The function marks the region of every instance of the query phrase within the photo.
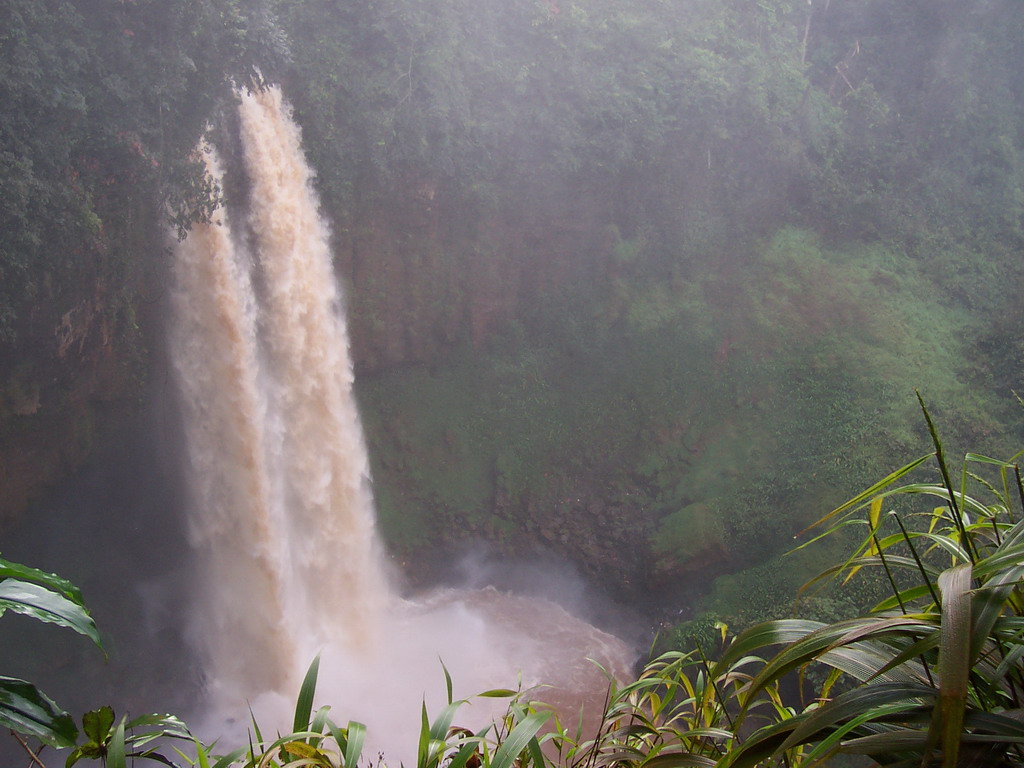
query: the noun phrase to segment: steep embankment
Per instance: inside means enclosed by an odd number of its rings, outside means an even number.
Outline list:
[[[0,501],[0,519],[18,515],[48,487],[75,469],[92,451],[98,439],[135,415],[146,376],[146,351],[150,341],[141,328],[154,329],[153,319],[146,306],[160,286],[148,285],[138,262],[124,265],[125,270],[113,275],[100,268],[82,271],[74,285],[52,293],[44,287],[40,295],[20,308],[16,342],[5,344],[0,354]],[[163,236],[142,228],[128,235],[139,252],[160,253]],[[87,264],[96,262],[84,253],[82,260]]]
[[[243,11],[231,0],[199,0],[190,3],[134,2],[105,3],[12,1],[0,8],[0,278],[0,519],[18,513],[57,477],[70,471],[87,455],[103,424],[138,400],[147,365],[148,303],[160,295],[162,275],[156,266],[166,249],[166,232],[205,215],[214,201],[191,152],[219,100],[230,92],[229,81],[253,77],[253,60],[274,61],[274,41],[260,37],[267,20],[256,11]]]

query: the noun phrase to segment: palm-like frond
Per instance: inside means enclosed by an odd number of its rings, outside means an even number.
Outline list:
[[[722,768],[818,766],[838,752],[862,754],[884,765],[1024,765],[1024,598],[1019,587],[1024,571],[1024,492],[1016,463],[1024,451],[1005,461],[968,453],[956,476],[950,471],[936,429],[925,411],[936,451],[907,464],[818,520],[811,528],[820,530],[807,544],[859,525],[867,531],[845,562],[829,568],[802,588],[812,590],[832,581],[845,581],[863,568],[883,569],[893,593],[863,617],[831,624],[796,619],[763,623],[733,638],[713,663],[698,652],[668,654],[649,664],[639,680],[615,692],[601,737],[581,752],[580,766],[713,765]],[[810,692],[804,672],[814,665],[832,670],[817,690]],[[929,461],[940,482],[906,482],[911,474],[926,469]]]

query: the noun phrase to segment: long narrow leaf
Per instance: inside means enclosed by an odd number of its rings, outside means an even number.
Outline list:
[[[36,583],[51,590],[59,593],[78,605],[84,607],[84,600],[80,589],[74,584],[61,576],[0,558],[0,579],[12,578]]]
[[[543,711],[530,714],[515,726],[508,736],[498,747],[489,768],[510,768],[529,743],[552,716],[551,711]]]
[[[429,735],[432,740],[443,740],[446,736],[450,727],[459,708],[463,705],[467,703],[465,699],[448,703],[434,721],[429,730]]]
[[[967,695],[968,678],[970,673],[971,617],[971,567],[967,564],[961,564],[942,573],[939,578],[939,585],[942,597],[942,623],[939,656],[940,698],[940,712],[939,723],[944,768],[955,768],[957,760]]]
[[[708,757],[696,754],[680,753],[662,753],[651,759],[642,761],[639,768],[714,768],[716,761]]]
[[[911,683],[881,683],[852,690],[825,704],[806,717],[783,744],[782,750],[808,741],[838,724],[881,706],[905,701],[916,707],[921,701],[933,700],[937,691],[929,686]]]
[[[732,666],[755,651],[774,645],[790,643],[800,639],[825,626],[822,622],[789,619],[767,622],[751,627],[736,638],[712,669],[712,674],[717,677],[723,674]]]
[[[293,730],[300,731],[305,730],[309,727],[317,681],[320,658],[318,654],[308,669],[300,688],[297,700],[293,723]]]
[[[7,609],[30,616],[38,620],[66,627],[90,638],[98,647],[102,648],[99,632],[89,612],[81,604],[70,599],[63,594],[38,584],[12,579],[0,580],[0,613]]]
[[[880,492],[934,456],[934,454],[930,453],[915,460],[891,473],[856,496],[822,517],[799,533],[798,537],[807,531],[819,526],[836,516],[854,508],[875,496]]]
[[[366,738],[367,730],[366,726],[360,722],[350,721],[348,728],[348,741],[344,754],[345,766],[348,768],[355,768],[358,764]]]
[[[115,730],[112,736],[108,747],[106,763],[106,768],[126,768],[125,731],[125,718],[122,718]]]

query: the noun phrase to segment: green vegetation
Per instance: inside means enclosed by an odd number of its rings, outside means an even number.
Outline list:
[[[56,575],[0,559],[0,615],[8,611],[26,615],[40,621],[66,627],[90,638],[96,645],[101,647],[99,633],[83,601],[80,590],[68,581]],[[0,725],[53,746],[64,747],[72,746],[75,742],[77,730],[73,720],[50,699],[29,682],[5,676],[0,678]]]
[[[81,284],[105,283],[111,302],[118,298],[118,272],[133,268],[140,256],[138,232],[165,205],[170,219],[182,227],[209,207],[209,190],[203,188],[201,170],[190,154],[216,103],[225,97],[230,78],[252,78],[258,50],[253,21],[238,3],[201,0],[174,3],[138,2],[77,3],[49,1],[6,3],[3,10],[3,52],[0,58],[0,91],[5,105],[0,122],[3,193],[0,197],[0,275],[0,340],[9,345],[30,331],[32,321],[22,316],[28,302],[57,304],[58,316],[76,304],[68,299]],[[109,312],[124,311],[114,303]]]
[[[702,651],[668,655],[647,670],[624,709],[624,716],[643,719],[637,737],[625,739],[627,748],[639,749],[638,764],[650,759],[648,748],[706,756],[691,764],[724,766],[815,765],[840,752],[868,756],[879,764],[1020,765],[1021,731],[1015,717],[1022,683],[1020,619],[1021,538],[1024,533],[1024,492],[1015,456],[1007,462],[968,453],[958,474],[953,476],[933,428],[936,450],[892,473],[817,522],[831,526],[818,537],[828,537],[851,525],[868,529],[853,554],[815,579],[852,578],[863,568],[879,568],[892,589],[866,616],[830,623],[793,619],[755,625],[727,644],[717,660],[708,662]],[[933,478],[906,485],[896,484],[928,461],[934,461]],[[814,667],[832,668],[815,682]],[[759,659],[775,643],[783,648]],[[865,510],[864,520],[853,514]]]
[[[279,80],[295,106],[349,287],[354,344],[383,530],[402,559],[414,563],[470,539],[518,553],[540,543],[631,600],[646,594],[668,609],[693,608],[693,621],[662,638],[669,647],[700,639],[706,657],[677,648],[613,698],[607,731],[589,748],[560,735],[524,738],[573,762],[747,763],[772,752],[807,765],[849,742],[908,760],[933,749],[1019,763],[1005,736],[1020,688],[1017,590],[1007,590],[1016,530],[1008,465],[972,457],[960,481],[875,489],[861,524],[848,518],[822,546],[835,559],[858,524],[872,530],[844,573],[866,565],[846,587],[803,596],[793,620],[791,594],[818,565],[809,549],[778,559],[817,514],[929,441],[908,397],[914,388],[930,393],[952,444],[1002,456],[1024,436],[1013,396],[1024,367],[1024,269],[1024,8],[1018,0],[633,0],[376,0],[8,0],[0,11],[0,454],[4,511],[30,498],[14,476],[37,471],[36,487],[78,463],[102,430],[96,400],[136,393],[147,372],[145,283],[158,286],[165,235],[207,215],[217,193],[202,184],[191,151],[208,125],[230,146],[232,84]],[[262,743],[238,762],[355,765],[354,733],[329,726],[325,716],[295,739]],[[189,738],[173,720],[129,723],[99,709],[88,716],[78,757],[118,761],[156,732]],[[497,761],[501,746],[429,726],[425,762]],[[27,683],[9,681],[7,696],[44,709],[43,741],[70,744],[68,720]],[[907,655],[872,681],[850,667],[841,679],[809,671],[803,684],[786,675],[808,660],[864,664],[870,650],[874,670]],[[940,508],[887,516],[873,506],[916,498],[937,494]],[[0,588],[25,580],[81,606],[79,596],[24,572],[4,574]],[[518,701],[503,734],[529,732],[536,713]],[[722,621],[742,633],[715,662],[710,653]],[[694,606],[675,589],[695,583],[705,593]],[[968,563],[975,611],[963,619]],[[884,597],[887,565],[903,605]],[[835,625],[879,601],[883,612]],[[854,706],[881,690],[884,709]],[[963,686],[952,693],[942,682],[950,668]]]
[[[924,412],[936,450],[898,469],[815,522],[813,529],[826,529],[797,549],[795,555],[850,528],[865,531],[851,554],[803,587],[803,593],[833,579],[848,582],[866,568],[882,571],[892,591],[866,614],[829,623],[801,618],[762,622],[729,639],[726,625],[714,622],[693,651],[671,651],[648,663],[638,679],[620,687],[612,680],[605,715],[593,739],[564,728],[548,709],[506,689],[480,695],[511,698],[506,716],[475,734],[454,725],[463,701],[453,701],[447,670],[448,704],[432,722],[423,709],[416,768],[611,766],[622,768],[669,765],[727,768],[823,765],[839,755],[866,756],[879,765],[1023,765],[1024,732],[1017,716],[1024,687],[1021,577],[1024,573],[1024,489],[1017,461],[1024,451],[1005,461],[970,453],[954,475],[928,413]],[[122,768],[134,756],[184,766],[320,766],[324,768],[356,767],[360,761],[365,728],[355,721],[340,729],[329,717],[330,707],[311,711],[318,666],[314,661],[298,694],[293,733],[265,739],[254,721],[250,746],[217,758],[174,717],[153,715],[118,724],[108,707],[88,713],[83,720],[85,741],[68,757],[68,766],[83,758],[102,759],[108,768]],[[99,640],[75,588],[54,576],[4,562],[5,606],[70,627]],[[73,746],[76,736],[73,722],[25,682],[5,680],[3,724],[56,746]],[[46,716],[20,717],[11,705],[12,691],[30,694]],[[145,747],[158,736],[190,742],[192,750],[164,754]],[[932,462],[932,477],[901,485]],[[19,599],[33,584],[42,599]]]
[[[231,81],[248,82],[257,77],[255,61],[275,61],[274,39],[265,35],[267,9],[261,4],[231,0],[13,0],[0,7],[0,273],[0,455],[5,466],[17,467],[22,456],[34,455],[0,491],[5,517],[17,514],[45,486],[80,464],[91,448],[92,423],[104,409],[96,401],[136,403],[149,368],[146,317],[169,234],[208,214],[215,198],[192,151],[219,106],[231,97]]]
[[[390,545],[409,559],[422,544],[484,539],[513,552],[541,543],[576,560],[596,578],[662,589],[710,566],[727,570],[773,557],[826,505],[928,440],[911,407],[909,383],[923,384],[942,403],[956,404],[942,412],[956,442],[997,454],[1007,446],[990,413],[999,412],[1001,400],[973,383],[970,340],[985,331],[985,319],[936,295],[931,277],[894,245],[829,246],[808,229],[786,228],[749,246],[749,266],[726,284],[717,272],[669,282],[642,272],[541,300],[527,322],[515,323],[480,349],[463,348],[440,361],[363,377],[358,385],[369,438],[382,525]],[[779,582],[775,600],[754,601],[762,607],[787,599],[792,589]],[[602,529],[595,542],[579,532],[590,523]],[[735,604],[726,613],[754,607]],[[794,578],[810,576],[812,564]]]
[[[344,5],[323,0],[54,1],[9,3],[3,12],[0,234],[0,438],[11,447],[76,427],[81,447],[34,463],[44,480],[80,459],[100,425],[88,400],[136,392],[147,368],[140,306],[169,222],[182,227],[209,211],[213,191],[202,187],[189,152],[208,123],[231,145],[230,83],[280,80],[296,109],[349,286],[353,336],[386,531],[405,557],[465,533],[516,550],[535,534],[544,507],[563,507],[543,536],[546,545],[593,518],[596,529],[627,527],[615,541],[638,552],[630,583],[668,586],[712,559],[723,570],[774,556],[817,509],[925,440],[905,402],[915,385],[940,402],[956,443],[984,446],[1013,401],[1024,318],[1017,305],[1024,185],[1020,62],[1024,17],[1014,0],[813,3],[644,0],[626,5],[605,0],[437,0],[428,7],[406,0]],[[558,546],[577,561],[596,561],[596,549]]]

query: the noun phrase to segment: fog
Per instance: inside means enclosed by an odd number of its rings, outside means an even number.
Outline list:
[[[59,12],[32,0],[11,0],[0,121],[0,455],[39,469],[33,505],[3,535],[3,557],[59,573],[80,585],[104,635],[109,661],[82,637],[14,615],[0,623],[10,674],[35,681],[73,713],[111,702],[119,711],[171,710],[196,719],[207,736],[244,729],[245,702],[279,723],[309,660],[322,651],[322,700],[395,733],[386,693],[405,688],[414,729],[422,696],[436,709],[446,663],[461,694],[579,671],[569,659],[547,667],[536,645],[565,643],[507,617],[524,614],[602,647],[613,633],[632,652],[649,646],[652,625],[665,625],[671,645],[692,640],[691,617],[740,627],[793,612],[793,594],[821,563],[781,556],[807,524],[930,445],[913,390],[927,397],[949,450],[1011,456],[1023,436],[1016,399],[1024,356],[1024,269],[1024,6],[1015,0],[899,1],[542,0],[198,3],[63,3]],[[324,259],[313,287],[342,284],[322,297],[328,316],[343,304],[348,326],[321,334],[305,315],[281,338],[262,317],[220,331],[251,346],[233,357],[207,346],[196,359],[224,363],[232,382],[207,389],[166,350],[178,225],[191,225],[194,246],[211,216],[228,217],[251,284],[240,314],[278,301],[282,317],[301,303],[255,252],[260,242],[313,238]],[[279,85],[292,103],[312,199],[256,223],[237,107],[237,84]],[[224,208],[203,188],[201,136],[225,157]],[[337,428],[335,406],[354,385],[367,431]],[[339,527],[327,499],[360,497],[360,518]],[[860,609],[858,593],[811,606],[831,616]],[[191,339],[225,319],[188,310]],[[382,663],[369,674],[348,664],[360,646]],[[315,405],[291,408],[290,393],[318,389]],[[204,449],[190,449],[187,422],[208,433]],[[293,608],[308,619],[309,633],[289,629]],[[233,516],[241,506],[259,510],[257,525]],[[335,455],[359,455],[354,469],[338,470]],[[240,488],[259,503],[224,502]],[[257,468],[232,477],[221,461]],[[377,586],[350,590],[361,574]],[[341,378],[309,374],[318,364]]]

